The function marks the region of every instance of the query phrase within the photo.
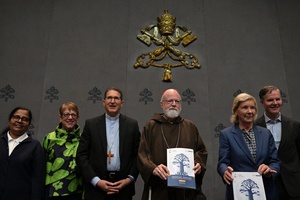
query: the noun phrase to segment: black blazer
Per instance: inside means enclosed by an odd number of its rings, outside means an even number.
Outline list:
[[[85,185],[85,199],[88,200],[100,199],[106,196],[106,192],[100,189],[95,187],[90,183],[93,178],[97,176],[101,179],[107,180],[106,174],[107,172],[107,146],[106,129],[105,114],[91,119],[86,120],[82,135],[77,152],[77,164],[86,184]],[[140,133],[137,121],[124,115],[120,114],[119,121],[119,144],[120,164],[119,179],[125,179],[128,175],[132,175],[136,180],[139,174],[137,166],[137,156],[140,137]],[[122,189],[118,195],[121,198],[126,198],[131,197],[135,194],[134,181],[130,184]]]
[[[300,189],[299,191],[300,185],[300,123],[296,121],[281,115],[281,123],[282,127],[281,136],[281,141],[278,150],[278,157],[281,162],[281,173],[280,175],[283,183],[288,193],[292,197],[300,197]],[[256,124],[260,126],[266,127],[265,119],[264,115],[255,121]]]

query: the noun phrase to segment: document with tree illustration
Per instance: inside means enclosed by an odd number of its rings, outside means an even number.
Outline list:
[[[233,178],[234,176],[233,185],[234,199],[243,200],[250,200],[248,199],[257,200],[265,200],[266,198],[263,182],[262,177],[258,172],[232,172]]]
[[[194,164],[194,153],[193,149],[183,148],[170,148],[168,149],[167,150],[167,166],[170,171],[170,176],[168,176],[167,182],[168,186],[173,187],[189,188],[194,189],[196,188],[195,179],[195,175],[193,170]]]

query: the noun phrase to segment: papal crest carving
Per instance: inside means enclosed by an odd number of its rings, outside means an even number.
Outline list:
[[[152,52],[144,53],[137,57],[134,68],[142,67],[140,68],[147,68],[151,66],[157,67],[164,68],[164,71],[162,81],[165,82],[172,82],[172,68],[184,66],[188,69],[200,68],[200,65],[196,56],[190,53],[182,51],[176,47],[180,44],[181,42],[184,48],[197,39],[197,37],[191,34],[192,32],[182,25],[176,25],[176,18],[168,13],[168,10],[165,10],[162,16],[157,17],[157,24],[148,25],[145,29],[140,30],[141,34],[138,34],[137,38],[142,42],[149,46],[153,43],[159,47]],[[169,61],[177,61],[173,64],[166,62],[162,62],[163,59],[167,58],[167,55],[170,58]]]

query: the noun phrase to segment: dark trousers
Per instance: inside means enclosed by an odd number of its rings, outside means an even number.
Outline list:
[[[116,182],[120,180],[122,178],[119,176],[119,172],[115,171],[108,171],[106,174],[106,180],[110,182]],[[132,197],[128,198],[130,197],[124,198],[120,197],[120,194],[114,194],[110,195],[107,195],[104,200],[132,200]]]
[[[82,194],[71,194],[73,195],[64,196],[50,197],[46,197],[46,200],[81,200],[83,199]]]

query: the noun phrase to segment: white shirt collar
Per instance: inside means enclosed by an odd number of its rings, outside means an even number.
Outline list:
[[[15,139],[10,136],[9,131],[7,133],[8,141],[12,141],[13,140],[19,143],[26,139],[27,137],[28,139],[28,134],[26,132],[17,138]]]

